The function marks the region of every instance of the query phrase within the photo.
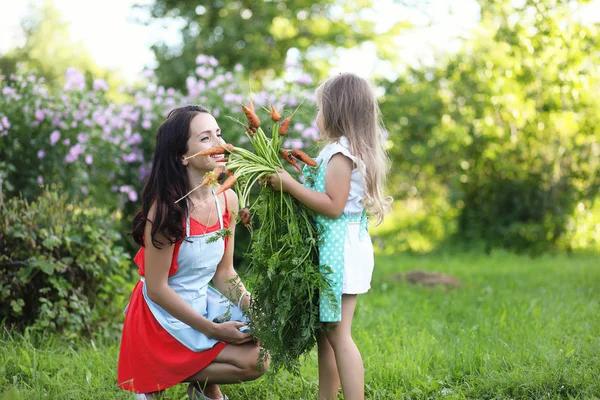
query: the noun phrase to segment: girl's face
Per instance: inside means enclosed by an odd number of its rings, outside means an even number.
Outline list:
[[[319,98],[317,101],[317,111],[316,124],[319,131],[322,136],[325,132],[325,122],[322,110],[322,104]]]
[[[213,116],[204,112],[199,112],[192,120],[190,124],[190,135],[188,141],[188,150],[184,157],[191,156],[199,152],[226,142],[221,138],[221,130]],[[185,161],[184,164],[201,172],[207,172],[212,170],[216,167],[224,164],[222,160],[226,157],[223,153],[218,155],[210,156],[198,155]]]

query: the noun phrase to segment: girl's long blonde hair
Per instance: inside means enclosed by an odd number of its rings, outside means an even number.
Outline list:
[[[376,225],[381,223],[385,214],[391,209],[392,197],[384,195],[385,184],[389,166],[389,160],[384,147],[383,125],[381,119],[379,107],[373,90],[366,80],[350,73],[343,73],[330,78],[320,85],[317,91],[317,100],[320,106],[324,121],[325,132],[320,133],[326,140],[337,141],[341,136],[346,136],[350,143],[350,152],[365,163],[365,172],[359,162],[357,166],[367,182],[364,201],[365,208],[375,217]]]

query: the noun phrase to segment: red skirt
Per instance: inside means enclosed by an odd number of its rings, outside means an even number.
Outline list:
[[[156,320],[147,305],[143,296],[142,289],[143,285],[140,280],[134,288],[126,315],[122,335],[118,368],[118,385],[123,389],[138,393],[149,393],[165,389],[180,383],[201,370],[212,362],[227,344],[222,342],[217,343],[212,349],[200,352],[193,352],[178,341],[165,330]]]

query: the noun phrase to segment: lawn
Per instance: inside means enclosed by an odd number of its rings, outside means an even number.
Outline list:
[[[354,320],[354,338],[362,352],[366,370],[366,397],[370,399],[587,399],[600,398],[600,255],[546,255],[535,259],[497,251],[491,255],[475,254],[398,255],[378,258],[371,292],[360,297]],[[0,399],[133,399],[133,395],[115,388],[118,342],[83,340],[71,345],[55,335],[41,338],[8,333],[4,328],[0,336]],[[222,387],[231,399],[315,399],[317,390],[316,352],[303,361],[301,377],[292,376],[285,372],[269,374],[256,382]],[[416,269],[444,272],[461,280],[465,285],[451,290],[410,285],[397,278],[398,273]],[[166,399],[185,399],[185,386],[181,385],[166,391]]]

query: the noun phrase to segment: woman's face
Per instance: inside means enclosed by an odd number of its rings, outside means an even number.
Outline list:
[[[226,142],[221,138],[221,130],[213,116],[204,112],[199,112],[192,120],[190,124],[190,136],[188,140],[188,150],[184,157],[189,157],[199,152]],[[208,156],[198,155],[187,160],[189,166],[194,168],[199,171],[203,172],[207,172],[212,170],[219,165],[224,165],[225,154],[218,154],[220,155]]]

